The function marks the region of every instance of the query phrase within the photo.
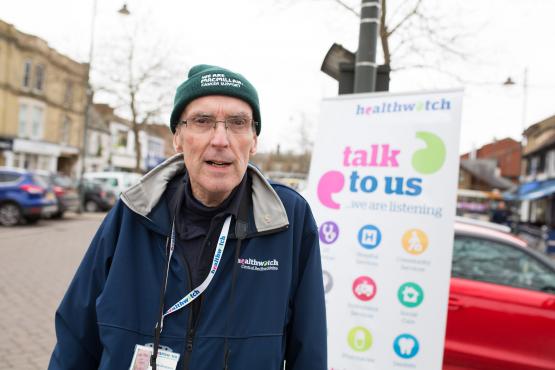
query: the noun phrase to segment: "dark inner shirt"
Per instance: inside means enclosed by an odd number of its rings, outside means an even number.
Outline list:
[[[176,254],[187,267],[191,284],[187,289],[194,289],[202,283],[208,274],[211,266],[216,244],[226,217],[231,214],[236,218],[238,213],[240,203],[247,185],[247,177],[246,173],[241,182],[232,192],[228,198],[217,207],[207,207],[194,198],[187,175],[177,175],[168,185],[166,192],[166,198],[171,218],[175,220],[176,242],[175,250]],[[196,321],[203,297],[201,294],[200,298],[192,302],[193,320]],[[233,233],[233,221],[229,233]]]

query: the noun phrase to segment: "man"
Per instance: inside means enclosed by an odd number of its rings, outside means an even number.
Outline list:
[[[200,65],[190,69],[188,79],[177,88],[170,122],[175,149],[180,153],[164,162],[141,179],[140,183],[124,192],[97,232],[56,314],[57,343],[50,362],[49,369],[129,369],[134,358],[145,349],[152,353],[150,363],[153,368],[202,370],[217,369],[244,370],[271,370],[276,369],[327,370],[325,307],[317,228],[309,207],[304,199],[288,187],[269,183],[259,171],[247,162],[256,151],[261,122],[258,97],[255,89],[243,76],[219,67]]]

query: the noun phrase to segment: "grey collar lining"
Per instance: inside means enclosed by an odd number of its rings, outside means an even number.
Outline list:
[[[140,215],[146,217],[160,200],[166,188],[169,181],[177,174],[185,171],[182,153],[178,153],[165,161],[142,178],[139,183],[129,188],[121,194],[121,199],[131,210]],[[252,193],[254,220],[258,232],[265,232],[285,227],[289,224],[287,215],[284,206],[276,192],[258,169],[250,164],[247,169],[251,175],[252,179]]]

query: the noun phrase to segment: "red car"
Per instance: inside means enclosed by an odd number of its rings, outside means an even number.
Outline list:
[[[484,369],[491,370],[540,370],[555,369],[555,266],[552,261],[543,255],[528,248],[525,242],[509,233],[490,226],[485,226],[460,221],[455,224],[455,236],[443,370],[456,370]]]

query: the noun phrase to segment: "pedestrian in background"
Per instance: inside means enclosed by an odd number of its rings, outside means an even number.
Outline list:
[[[123,193],[120,200],[100,226],[56,314],[57,341],[48,369],[129,369],[133,359],[144,350],[150,351],[151,368],[203,370],[213,369],[260,370],[284,369],[307,370],[327,370],[325,306],[317,228],[310,209],[305,200],[290,188],[269,182],[249,160],[256,152],[261,123],[258,95],[251,83],[241,75],[219,67],[198,64],[190,70],[188,78],[177,88],[170,122],[176,154],[143,177],[140,182]]]

